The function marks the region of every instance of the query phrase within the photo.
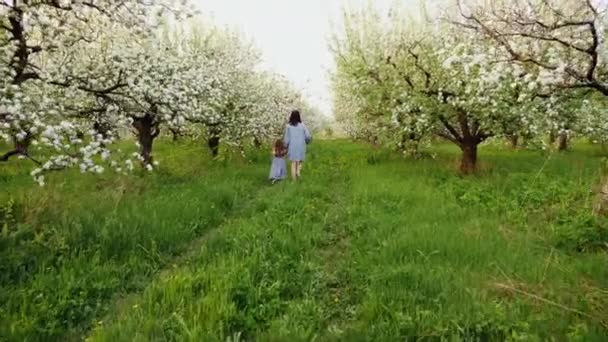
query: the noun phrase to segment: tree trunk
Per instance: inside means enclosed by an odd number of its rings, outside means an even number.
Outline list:
[[[220,141],[221,140],[219,136],[213,135],[208,138],[208,146],[210,149],[213,157],[217,157],[219,155],[219,151]]]
[[[402,133],[401,136],[399,143],[397,147],[397,151],[404,154],[409,152],[408,149],[408,143],[413,140],[411,140],[411,136],[410,134]]]
[[[140,144],[140,149],[139,153],[142,158],[142,162],[144,166],[152,165],[153,161],[152,151],[154,139],[158,136],[159,132],[160,132],[158,126],[154,121],[153,117],[149,114],[147,114],[140,118],[135,118],[133,122],[133,127],[135,128],[139,144]]]
[[[15,137],[13,137],[13,143],[14,149],[0,156],[0,161],[7,162],[11,157],[16,156],[29,156],[29,148],[31,140],[31,137],[26,137],[26,139],[20,141]]]
[[[106,139],[110,136],[111,128],[110,126],[99,121],[96,121],[93,126],[93,128],[97,133],[102,135],[103,139]],[[107,146],[102,142],[100,145],[105,148]]]
[[[172,141],[175,142],[179,141],[180,136],[180,132],[179,131],[174,129],[170,129],[170,130],[172,134]]]
[[[372,135],[370,138],[370,142],[372,145],[374,149],[376,149],[380,148],[380,144],[379,137],[375,135]]]
[[[143,163],[145,166],[150,165],[153,163],[153,158],[152,154],[153,142],[154,138],[149,134],[145,133],[141,135],[140,135],[139,139],[140,145],[140,155],[141,155],[143,159]]]
[[[439,136],[450,141],[460,147],[462,154],[459,168],[461,173],[465,175],[475,173],[477,166],[478,146],[493,134],[485,132],[476,119],[470,117],[466,111],[459,110],[456,117],[458,126],[454,126],[448,119],[441,117],[439,118],[444,127],[444,131],[438,132]]]
[[[551,130],[549,138],[549,144],[554,145],[557,140],[557,133],[553,130]]]
[[[253,144],[256,149],[260,149],[262,146],[262,142],[257,138],[259,137],[255,137],[253,140]]]
[[[219,150],[220,146],[222,129],[216,125],[210,125],[209,127],[208,125],[208,130],[207,145],[210,150],[212,155],[215,159],[219,154]]]
[[[515,134],[511,134],[507,135],[507,137],[508,140],[511,148],[514,149],[518,149],[519,145],[519,135]]]
[[[569,138],[567,133],[562,133],[559,135],[558,144],[558,150],[560,151],[564,151],[568,150],[569,146]]]
[[[406,146],[408,139],[408,135],[404,133],[401,136],[401,138],[399,148],[399,152],[406,152],[407,149]]]
[[[478,144],[473,141],[465,141],[461,143],[460,147],[462,151],[462,155],[460,167],[460,172],[463,174],[471,174],[475,172],[477,167],[477,158]]]
[[[528,148],[530,145],[530,141],[532,140],[530,136],[526,134],[521,137],[521,140],[519,146],[522,148]]]
[[[31,140],[30,139],[29,137],[24,140],[20,141],[15,140],[14,144],[15,148],[15,150],[19,152],[20,155],[25,155],[26,157],[29,153],[29,148]]]

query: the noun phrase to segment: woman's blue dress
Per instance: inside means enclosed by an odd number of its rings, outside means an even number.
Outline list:
[[[300,123],[297,126],[287,125],[285,132],[284,140],[284,144],[288,147],[288,156],[289,160],[294,161],[304,161],[306,154],[306,147],[307,143],[311,141],[311,135],[309,131],[304,124]]]

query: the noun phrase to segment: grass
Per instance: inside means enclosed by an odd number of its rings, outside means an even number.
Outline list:
[[[598,180],[601,159],[594,148],[581,144],[571,153],[543,155],[530,151],[512,151],[491,145],[481,149],[481,174],[460,178],[454,171],[458,152],[443,144],[432,149],[437,158],[411,161],[386,151],[344,141],[320,141],[313,144],[301,184],[286,182],[271,187],[265,180],[268,164],[266,151],[253,154],[249,163],[234,157],[215,163],[202,156],[197,145],[164,143],[159,144],[160,172],[114,178],[56,174],[42,190],[28,183],[27,169],[19,162],[3,168],[0,178],[10,191],[4,197],[6,223],[1,239],[0,339],[13,340],[166,341],[249,341],[540,340],[604,341],[608,336],[608,230],[605,220],[591,216],[592,189]]]

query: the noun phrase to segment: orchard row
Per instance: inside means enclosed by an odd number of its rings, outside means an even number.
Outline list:
[[[300,92],[282,76],[261,68],[260,55],[252,45],[238,34],[203,21],[196,11],[184,1],[159,0],[155,1],[126,0],[116,1],[28,1],[0,2],[0,138],[8,142],[12,149],[0,155],[0,160],[7,162],[14,157],[28,158],[39,166],[31,173],[40,184],[44,184],[44,173],[77,166],[83,172],[100,173],[108,169],[117,172],[127,172],[140,162],[151,171],[154,167],[153,143],[162,132],[175,135],[196,134],[205,137],[213,153],[217,153],[220,142],[241,146],[252,143],[260,144],[280,135],[289,109],[299,108],[308,114],[310,122],[320,115],[304,101]],[[140,150],[133,155],[123,154],[113,143],[124,137],[120,132],[133,131]]]
[[[608,116],[606,103],[608,92],[608,56],[605,43],[606,5],[601,2],[562,0],[513,0],[479,1],[451,0],[433,19],[415,20],[404,9],[394,6],[388,15],[382,15],[371,6],[360,10],[346,11],[344,29],[333,38],[333,50],[337,66],[333,79],[336,116],[351,136],[397,147],[410,154],[417,154],[420,146],[438,137],[454,143],[462,150],[461,172],[470,173],[476,170],[478,145],[491,138],[506,138],[515,146],[523,139],[528,146],[546,147],[548,139],[552,142],[558,139],[562,150],[574,135],[589,137],[593,142],[604,143],[608,138]]]

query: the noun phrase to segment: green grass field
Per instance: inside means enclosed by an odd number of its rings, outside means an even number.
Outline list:
[[[455,171],[459,152],[444,144],[431,149],[436,158],[409,160],[390,152],[344,141],[319,141],[312,145],[301,183],[286,182],[272,186],[266,180],[269,164],[269,151],[254,152],[247,161],[235,156],[212,162],[196,144],[161,142],[155,151],[162,167],[155,173],[138,172],[125,177],[80,175],[77,171],[53,174],[43,189],[32,183],[28,161],[13,161],[0,167],[0,341],[272,341],[503,341],[607,341],[608,333],[608,224],[591,215],[593,190],[600,177],[601,156],[596,148],[581,143],[570,152],[546,154],[488,146],[480,150],[481,170],[476,176],[460,177]]]

